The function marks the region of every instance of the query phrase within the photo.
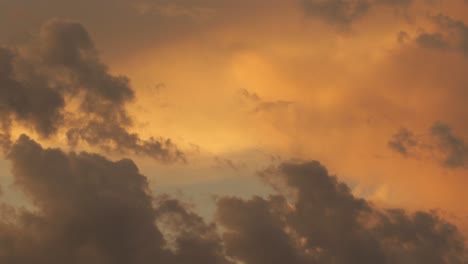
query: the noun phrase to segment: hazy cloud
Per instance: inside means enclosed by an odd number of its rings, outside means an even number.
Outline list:
[[[444,153],[446,157],[444,161],[444,164],[449,167],[465,167],[466,160],[468,157],[468,147],[462,138],[455,135],[452,130],[448,125],[441,123],[437,123],[432,126],[431,131],[432,135],[435,136],[438,141],[440,149]]]
[[[398,209],[390,210],[378,209],[367,201],[353,196],[348,186],[333,176],[318,162],[286,162],[260,173],[264,179],[274,185],[278,192],[267,198],[255,197],[248,200],[235,197],[218,197],[215,223],[207,223],[181,201],[164,195],[155,197],[149,191],[146,177],[140,174],[135,164],[130,160],[111,161],[99,155],[90,153],[65,153],[58,149],[46,149],[23,134],[12,147],[7,157],[12,163],[16,186],[30,198],[36,209],[32,211],[1,206],[0,235],[0,262],[5,263],[97,263],[181,263],[226,264],[242,262],[248,264],[386,263],[413,264],[442,263],[453,264],[464,263],[464,240],[456,228],[433,213],[421,212],[409,213]],[[223,234],[219,237],[217,225],[222,226]]]
[[[38,38],[31,41],[25,52],[18,53],[11,49],[0,48],[0,110],[4,124],[11,124],[11,118],[28,127],[32,127],[40,136],[49,137],[56,134],[61,130],[66,132],[70,145],[76,146],[82,141],[92,146],[108,151],[115,151],[145,155],[163,161],[186,160],[183,154],[170,139],[157,138],[143,139],[137,134],[129,131],[132,126],[132,119],[127,112],[127,105],[136,97],[127,77],[110,74],[107,66],[101,62],[93,42],[87,31],[80,23],[66,20],[53,19],[42,25]],[[73,100],[78,101],[78,108],[72,112],[67,107]],[[11,127],[4,126],[5,136]]]
[[[365,15],[375,6],[382,6],[406,8],[411,4],[412,0],[301,0],[305,11],[306,15],[320,19],[330,24],[346,29],[350,27],[353,22],[361,18]]]
[[[388,146],[395,151],[403,155],[408,155],[411,148],[416,147],[418,143],[413,133],[407,129],[405,128],[401,128],[397,133],[392,136],[392,139],[388,142]]]
[[[96,154],[86,153],[65,153],[58,149],[45,149],[35,142],[23,135],[13,146],[8,156],[13,165],[13,173],[16,184],[31,200],[37,208],[34,212],[20,209],[11,212],[1,211],[9,216],[0,220],[0,262],[8,263],[155,263],[230,263],[223,256],[218,236],[213,230],[214,226],[208,224],[177,201],[169,198],[159,199],[159,203],[155,204],[149,191],[146,177],[140,174],[135,164],[130,160],[110,161]],[[175,229],[175,248],[169,248],[168,239],[156,225],[164,218],[169,223],[180,223]]]
[[[416,40],[419,45],[424,48],[447,49],[449,48],[461,52],[465,55],[468,55],[468,27],[463,21],[455,19],[449,16],[443,14],[439,14],[432,17],[433,22],[439,27],[439,31],[430,33],[422,33],[418,36]]]
[[[444,159],[440,162],[445,166],[451,168],[461,168],[465,167],[468,156],[468,147],[462,137],[455,134],[450,126],[441,122],[437,122],[431,126],[429,130],[431,137],[426,137],[424,138],[415,136],[414,133],[405,128],[400,129],[400,131],[396,133],[388,143],[389,147],[400,154],[407,156],[413,151],[425,152],[429,151]]]

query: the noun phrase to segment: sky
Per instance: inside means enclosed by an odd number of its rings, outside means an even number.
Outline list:
[[[468,186],[468,109],[468,1],[462,0],[21,0],[0,0],[0,177],[0,263],[73,263],[107,264],[122,263],[290,264],[339,263],[468,263],[468,253],[464,237],[468,236]]]

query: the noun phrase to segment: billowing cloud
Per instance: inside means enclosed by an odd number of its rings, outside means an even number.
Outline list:
[[[99,155],[90,153],[65,153],[58,149],[46,149],[23,134],[12,147],[7,157],[12,163],[16,185],[33,203],[35,210],[31,210],[2,206],[0,225],[0,260],[4,263],[176,263],[194,263],[214,264],[243,262],[249,264],[286,263],[296,264],[331,263],[464,263],[464,240],[456,228],[433,213],[421,212],[409,213],[399,209],[386,210],[377,208],[370,203],[351,194],[349,187],[332,176],[319,162],[286,162],[266,170],[261,175],[279,191],[268,198],[254,197],[249,200],[233,197],[218,198],[215,223],[207,223],[180,200],[163,195],[155,197],[149,192],[147,180],[131,160],[111,161]],[[223,235],[219,236],[218,226],[223,226]]]
[[[19,121],[26,123],[33,127],[39,134],[46,136],[55,133],[63,121],[63,116],[61,112],[65,104],[65,100],[60,92],[51,88],[48,83],[47,79],[36,76],[30,76],[25,80],[18,80],[19,75],[15,70],[15,62],[17,55],[11,50],[4,48],[0,48],[0,112],[2,116],[2,123],[5,124],[9,123],[9,118],[13,117]],[[5,130],[10,128],[2,126]]]
[[[11,125],[11,121],[15,120],[24,125],[31,128],[43,137],[50,137],[62,132],[66,133],[68,141],[72,146],[76,146],[82,141],[93,147],[97,147],[107,151],[132,152],[165,161],[184,160],[184,155],[170,139],[157,138],[143,139],[136,133],[129,132],[133,121],[127,111],[127,106],[136,96],[128,78],[124,76],[115,76],[109,73],[108,67],[100,61],[97,51],[91,38],[85,28],[79,23],[66,20],[54,19],[45,23],[41,28],[38,38],[33,40],[26,48],[10,49],[0,48],[0,109],[4,124]],[[3,125],[4,135],[8,135],[11,126]],[[73,109],[69,106],[78,101],[78,106]]]
[[[409,214],[402,210],[381,210],[364,200],[354,197],[347,186],[328,174],[327,170],[318,162],[282,163],[279,167],[267,170],[263,175],[270,181],[274,182],[293,193],[293,198],[289,199],[282,195],[274,195],[267,199],[258,197],[247,200],[236,198],[223,198],[218,201],[218,210],[217,219],[226,229],[224,236],[228,254],[246,263],[260,264],[275,263],[437,263],[464,263],[464,241],[454,226],[444,221],[433,213],[417,212]]]
[[[58,149],[45,149],[24,135],[12,146],[7,158],[12,162],[16,185],[29,197],[36,209],[32,212],[23,209],[1,210],[4,216],[0,222],[0,262],[5,263],[161,263],[229,263],[224,257],[213,225],[205,224],[201,218],[190,211],[178,201],[168,198],[159,198],[157,205],[149,192],[146,177],[140,174],[135,164],[130,160],[110,161],[100,155],[89,153],[65,153]],[[175,244],[169,245],[170,239],[162,233],[157,224],[163,220],[170,224],[181,223],[172,227]]]

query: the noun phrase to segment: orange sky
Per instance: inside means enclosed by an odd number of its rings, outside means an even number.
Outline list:
[[[224,193],[248,195],[258,192],[268,192],[255,177],[255,172],[280,159],[318,159],[341,179],[350,184],[356,194],[386,205],[415,209],[436,209],[455,215],[461,226],[468,214],[464,201],[468,200],[468,194],[465,190],[468,174],[467,166],[449,167],[443,165],[444,154],[436,149],[421,147],[406,157],[389,148],[388,143],[401,127],[407,128],[434,148],[430,127],[437,122],[448,124],[458,138],[468,139],[467,110],[465,105],[468,98],[468,4],[462,0],[415,0],[406,5],[392,5],[377,1],[362,15],[345,22],[334,17],[309,13],[300,1],[222,1],[208,0],[148,1],[144,0],[86,1],[88,10],[78,7],[76,3],[62,4],[57,0],[46,6],[36,6],[32,1],[0,1],[0,39],[6,43],[18,43],[37,31],[37,24],[51,17],[62,17],[82,22],[91,34],[104,62],[109,66],[111,72],[128,76],[137,95],[129,111],[136,121],[134,129],[144,137],[157,136],[169,137],[188,154],[188,162],[184,164],[161,165],[144,158],[135,158],[154,188],[172,191],[181,190],[196,200],[205,202],[213,195]],[[418,42],[418,37],[425,33],[441,33],[448,46],[444,47]],[[460,23],[455,26],[439,25],[433,18],[439,14],[443,14]],[[63,144],[64,136],[42,142],[55,146]],[[8,164],[2,164],[3,181],[8,181]],[[18,20],[18,16],[23,17],[17,26],[11,27]],[[200,210],[209,211],[203,203]],[[17,133],[26,129],[17,127]]]

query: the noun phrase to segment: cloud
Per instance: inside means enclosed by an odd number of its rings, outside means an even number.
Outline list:
[[[8,155],[17,187],[28,196],[36,209],[32,210],[2,206],[0,225],[0,262],[5,263],[114,263],[153,263],[230,264],[234,263],[259,264],[289,263],[295,264],[342,263],[448,263],[453,264],[464,263],[464,241],[456,227],[438,217],[435,213],[425,212],[408,213],[400,209],[378,209],[367,201],[353,196],[348,186],[333,176],[318,162],[285,162],[260,173],[278,191],[267,198],[256,196],[250,199],[222,196],[218,198],[215,222],[207,223],[183,202],[165,195],[154,196],[149,192],[147,180],[131,160],[111,161],[97,154],[87,153],[66,153],[58,149],[44,148],[23,134],[13,145]]]
[[[115,263],[230,263],[223,256],[217,234],[213,232],[214,225],[205,224],[202,219],[176,200],[162,197],[157,205],[149,191],[146,177],[140,174],[135,164],[130,160],[110,161],[100,155],[89,153],[65,153],[58,149],[46,149],[24,135],[13,145],[7,157],[12,163],[16,185],[30,198],[36,208],[33,212],[21,208],[10,212],[3,210],[2,214],[10,216],[0,219],[0,262],[5,263]],[[168,249],[168,239],[155,224],[165,218],[168,223],[182,223],[175,228],[175,249]]]
[[[286,110],[291,107],[295,105],[295,102],[282,100],[271,100],[273,101],[266,100],[258,95],[257,93],[249,91],[245,89],[241,89],[240,88],[239,93],[242,99],[244,99],[249,103],[253,104],[254,108],[252,111],[253,113],[272,112],[273,112],[277,110]]]
[[[446,49],[448,48],[450,44],[445,40],[442,34],[438,33],[422,33],[417,37],[416,41],[419,45],[419,46],[423,48],[442,49]]]
[[[445,166],[454,168],[459,167],[465,167],[467,156],[468,158],[468,147],[465,143],[463,139],[455,135],[452,130],[448,125],[441,123],[437,123],[432,126],[431,131],[432,135],[435,136],[438,141],[440,149],[446,155],[444,162],[443,162]]]
[[[238,164],[234,162],[234,161],[230,159],[217,156],[215,157],[214,158],[215,165],[217,168],[224,169],[230,169],[235,171],[239,171],[243,165],[244,164]]]
[[[44,136],[48,136],[56,132],[63,121],[63,115],[61,112],[66,102],[60,92],[55,90],[48,84],[47,79],[32,75],[24,80],[19,80],[15,71],[15,63],[19,59],[13,50],[0,47],[0,112],[2,116],[2,124],[10,124],[9,118],[13,117],[20,122],[29,124],[40,134]],[[10,128],[5,126],[1,127],[5,130]]]
[[[317,18],[325,22],[344,29],[348,29],[354,22],[367,14],[370,10],[376,6],[381,6],[407,8],[411,4],[412,0],[334,0],[302,0],[304,10],[306,15]]]
[[[439,13],[441,14],[432,17],[432,21],[438,26],[439,29],[440,30],[432,33],[422,33],[418,36],[416,40],[419,45],[424,48],[441,49],[450,49],[458,51],[464,54],[465,56],[468,55],[468,27],[463,21],[455,19],[449,16]]]
[[[388,146],[393,150],[404,156],[409,156],[412,151],[426,152],[429,151],[435,154],[438,158],[442,159],[442,165],[449,168],[466,168],[466,161],[468,157],[468,147],[462,138],[455,134],[450,126],[440,122],[436,122],[431,126],[429,130],[431,137],[426,138],[414,136],[414,133],[404,128],[400,129],[400,131],[393,135],[392,139],[388,142]]]
[[[414,147],[416,147],[418,143],[413,133],[407,129],[405,128],[401,128],[397,133],[393,135],[391,140],[388,142],[388,146],[392,149],[403,155],[407,156],[409,154],[409,150]]]
[[[107,66],[100,61],[98,53],[90,36],[86,30],[80,23],[61,19],[52,19],[43,24],[38,37],[24,48],[17,48],[18,52],[5,48],[0,49],[0,113],[2,113],[3,123],[10,124],[13,119],[34,130],[43,137],[55,136],[61,131],[65,132],[71,146],[75,147],[82,141],[91,146],[109,151],[140,154],[164,161],[186,160],[184,155],[170,139],[157,138],[143,139],[136,133],[130,133],[133,121],[127,111],[127,106],[135,99],[135,93],[127,77],[111,75]],[[78,102],[77,109],[71,109],[71,104]],[[4,126],[5,136],[11,127]]]
[[[269,180],[282,182],[284,188],[289,189],[295,194],[293,199],[288,199],[282,195],[274,195],[267,199],[258,197],[247,200],[236,198],[223,198],[218,201],[217,221],[227,229],[223,236],[229,255],[246,263],[264,264],[271,263],[434,263],[464,263],[464,241],[454,226],[442,220],[433,213],[419,212],[409,214],[401,210],[379,210],[366,201],[353,196],[348,187],[329,174],[321,164],[315,161],[284,163],[263,173]]]

